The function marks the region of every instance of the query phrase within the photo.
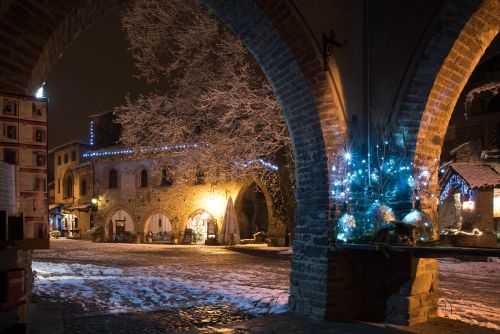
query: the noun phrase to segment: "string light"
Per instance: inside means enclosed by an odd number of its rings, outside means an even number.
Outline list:
[[[174,151],[197,148],[202,147],[208,147],[208,144],[201,144],[196,143],[192,144],[181,144],[169,146],[146,148],[142,148],[137,151],[143,153],[167,151]],[[130,155],[136,152],[135,150],[131,149],[119,149],[115,150],[111,150],[89,151],[81,155],[85,158],[101,157],[105,157],[125,155]],[[268,170],[274,171],[278,171],[279,167],[276,165],[263,159],[257,159],[253,160],[249,160],[238,165],[246,168],[253,164],[258,163]],[[93,143],[91,140],[91,146]]]
[[[440,202],[443,203],[444,201],[449,195],[451,190],[459,189],[461,194],[463,195],[467,195],[471,201],[474,197],[474,192],[457,174],[453,174],[450,178],[443,189],[440,195]]]
[[[95,135],[94,130],[94,121],[92,120],[90,120],[90,136],[89,141],[91,146],[95,145],[94,144]]]
[[[475,227],[471,232],[469,232],[457,229],[451,228],[450,228],[448,229],[443,230],[442,234],[447,235],[467,235],[471,236],[473,235],[480,236],[484,233]]]

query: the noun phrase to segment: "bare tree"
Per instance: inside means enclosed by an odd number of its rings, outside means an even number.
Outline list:
[[[279,190],[287,203],[289,220],[293,223],[294,198],[293,193],[294,182],[293,163],[290,141],[283,115],[276,101],[271,88],[257,64],[239,40],[224,26],[197,0],[137,0],[123,15],[122,24],[130,44],[130,50],[139,71],[138,77],[143,78],[152,83],[161,82],[168,84],[168,91],[141,96],[136,100],[127,99],[125,104],[116,109],[117,121],[123,125],[122,142],[140,152],[153,147],[176,147],[180,144],[186,144],[189,149],[160,149],[154,152],[158,158],[178,156],[171,168],[177,179],[192,180],[194,176],[202,174],[209,182],[218,182],[251,175],[262,178],[262,168],[278,165]],[[268,182],[270,186],[277,186],[275,182]]]

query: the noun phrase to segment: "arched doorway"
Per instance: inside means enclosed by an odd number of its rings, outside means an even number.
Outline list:
[[[172,230],[171,223],[167,216],[161,213],[155,213],[150,215],[146,221],[144,228],[145,238],[146,242],[169,242],[171,239],[171,234]]]
[[[191,235],[191,242],[198,244],[203,244],[208,237],[208,232],[209,224],[212,224],[216,221],[211,213],[203,209],[198,209],[191,214],[188,219],[185,231],[185,237]]]
[[[110,241],[125,242],[129,240],[134,232],[135,234],[135,228],[134,221],[131,215],[126,210],[121,208],[116,208],[118,209],[112,210],[112,214],[106,216],[109,217],[104,220],[104,227],[105,231],[106,239]]]
[[[269,215],[266,198],[262,189],[253,181],[238,197],[236,205],[236,211],[240,232],[240,237],[243,239],[251,239],[255,233],[260,232],[268,233]]]

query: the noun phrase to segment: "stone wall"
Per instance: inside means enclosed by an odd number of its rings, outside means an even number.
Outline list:
[[[411,325],[422,322],[436,316],[438,299],[437,291],[438,285],[438,261],[433,259],[418,259],[409,254],[403,254],[353,250],[344,250],[329,252],[329,289],[327,319],[341,321],[355,321],[386,322],[405,325]]]
[[[477,220],[475,223],[475,227],[484,232],[489,234],[493,233],[495,228],[494,224],[493,209],[493,188],[489,189],[479,190],[476,191],[475,206],[475,211],[478,215]]]
[[[154,214],[161,213],[168,218],[172,227],[172,233],[180,240],[190,216],[198,209],[204,209],[216,219],[220,230],[228,198],[231,196],[238,212],[239,197],[248,187],[249,183],[255,182],[253,178],[213,185],[209,184],[194,185],[190,183],[182,183],[174,178],[171,186],[160,186],[160,175],[155,173],[158,168],[154,160],[121,160],[120,159],[94,161],[95,183],[95,193],[98,197],[98,210],[95,215],[95,224],[104,228],[112,215],[119,210],[124,210],[133,218],[134,232],[147,233],[147,221]],[[269,219],[268,238],[278,238],[283,241],[286,224],[281,218],[274,216],[270,198],[266,198],[268,205],[268,215]],[[110,169],[115,169],[118,173],[118,188],[109,190],[108,179]],[[148,170],[148,187],[139,187],[140,174],[142,170]],[[269,196],[268,192],[264,188],[264,192]],[[260,187],[265,187],[260,183]]]

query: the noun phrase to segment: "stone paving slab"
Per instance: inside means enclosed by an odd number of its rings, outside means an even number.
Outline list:
[[[28,312],[28,320],[27,333],[32,334],[63,334],[64,332],[63,316],[62,307],[58,304],[36,304],[32,303],[29,307]]]
[[[320,321],[315,322],[292,315],[287,313],[279,314],[260,317],[237,323],[233,323],[225,326],[209,327],[201,329],[182,332],[182,334],[207,333],[240,334],[245,334],[249,333],[254,334],[306,334],[310,333],[319,334],[346,334],[350,333],[361,334],[472,334],[498,334],[499,332],[488,328],[472,325],[457,321],[441,318],[437,318],[429,322],[409,327],[383,324],[361,323],[347,323]]]
[[[173,333],[190,334],[199,333],[206,334],[210,333],[231,334],[305,334],[309,333],[320,334],[346,334],[350,333],[361,334],[490,334],[499,333],[498,331],[453,320],[441,318],[437,318],[429,322],[409,327],[383,324],[363,323],[349,323],[318,321],[312,321],[294,316],[288,313],[264,316],[220,326],[212,326],[185,331],[169,332]],[[28,330],[28,334],[63,334],[64,330],[62,306],[56,304],[32,304],[29,311],[30,319]],[[110,334],[114,332],[110,327],[104,331]],[[123,328],[118,331],[123,334]]]

